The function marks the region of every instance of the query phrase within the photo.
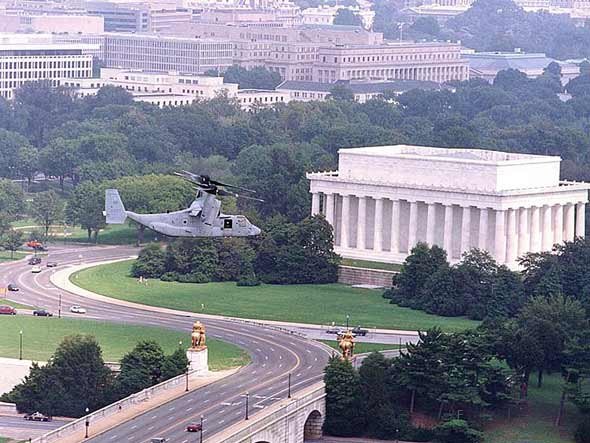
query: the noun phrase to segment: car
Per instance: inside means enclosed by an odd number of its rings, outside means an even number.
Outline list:
[[[352,329],[352,333],[356,336],[366,336],[369,330],[361,328],[360,324],[359,326],[356,327]]]
[[[48,422],[52,420],[52,418],[43,414],[39,412],[37,412],[30,414],[26,414],[23,418],[26,420],[33,421],[37,421]]]
[[[85,314],[87,312],[86,309],[80,306],[76,305],[70,307],[70,312],[75,313],[81,314]]]
[[[20,290],[20,288],[14,284],[13,285],[12,283],[7,285],[7,290],[9,291],[16,292]]]
[[[48,262],[46,265],[46,267],[50,268],[51,267],[57,267],[58,265],[58,263],[56,262]]]
[[[34,310],[33,313],[34,316],[39,316],[52,317],[53,315],[52,313],[44,309],[37,309],[39,310]]]
[[[155,437],[157,438],[151,438],[150,443],[164,443],[168,441],[168,439],[160,437]]]
[[[191,423],[187,425],[187,432],[198,432],[202,430],[202,427],[200,423]]]
[[[39,266],[34,266],[31,268],[31,272],[34,273],[40,273],[42,270],[43,269]]]
[[[41,259],[40,257],[31,257],[28,262],[29,265],[36,265],[40,264],[42,260]]]
[[[339,335],[344,331],[340,328],[336,327],[331,327],[326,330],[326,333],[331,334]]]
[[[7,305],[0,305],[0,314],[5,315],[16,315],[17,313],[16,309],[14,307]]]

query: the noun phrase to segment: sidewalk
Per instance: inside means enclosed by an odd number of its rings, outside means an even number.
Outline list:
[[[324,330],[327,326],[314,324],[286,322],[279,321],[229,317],[220,315],[205,314],[187,311],[152,306],[135,303],[100,295],[77,286],[70,281],[70,276],[74,273],[80,270],[105,264],[128,260],[137,256],[131,256],[127,258],[88,263],[77,265],[62,269],[51,275],[50,279],[53,284],[59,288],[84,297],[117,305],[154,312],[174,315],[215,319],[218,320],[229,320],[262,324],[286,328],[303,328]],[[371,329],[371,331],[384,334],[416,336],[418,335],[417,331],[382,329]]]
[[[128,421],[140,415],[186,394],[185,387],[183,383],[160,394],[152,396],[149,400],[138,403],[121,410],[117,414],[109,416],[94,422],[90,421],[89,432],[89,436],[93,437],[105,432],[114,427],[120,424]],[[189,392],[203,387],[235,373],[239,368],[235,369],[215,372],[210,373],[206,376],[193,377],[189,378]],[[78,443],[85,441],[84,434],[86,429],[82,429],[60,439],[59,443]]]

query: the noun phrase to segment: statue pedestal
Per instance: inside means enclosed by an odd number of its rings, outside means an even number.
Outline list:
[[[187,349],[186,355],[189,362],[189,371],[196,371],[196,375],[206,375],[208,372],[208,351],[207,346],[199,349],[191,348]]]

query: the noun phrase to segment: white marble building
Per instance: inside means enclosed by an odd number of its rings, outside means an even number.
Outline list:
[[[527,252],[550,250],[553,244],[584,235],[585,211],[590,183],[566,182],[559,180],[560,157],[510,153],[475,149],[452,149],[397,145],[339,150],[339,171],[307,173],[312,195],[312,214],[322,213],[333,226],[335,233],[335,250],[344,257],[387,262],[403,262],[409,251],[419,241],[440,245],[446,250],[451,262],[457,262],[463,252],[475,247],[489,251],[498,262],[514,268],[518,257]]]

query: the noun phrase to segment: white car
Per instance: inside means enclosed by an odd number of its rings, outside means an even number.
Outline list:
[[[34,266],[31,268],[31,272],[34,273],[40,273],[42,270],[43,269],[39,266]]]
[[[75,305],[70,308],[70,312],[75,313],[81,314],[85,314],[87,312],[86,309],[80,306]]]

